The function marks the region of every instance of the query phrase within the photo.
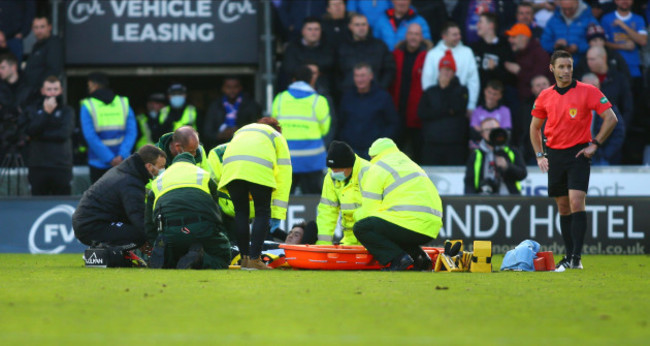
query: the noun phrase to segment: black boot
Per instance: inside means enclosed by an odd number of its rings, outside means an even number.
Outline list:
[[[404,271],[410,266],[414,264],[414,260],[407,254],[406,254],[399,256],[391,261],[391,264],[389,268],[389,271]]]
[[[200,269],[202,265],[203,259],[203,248],[202,244],[198,243],[193,243],[190,247],[187,253],[179,259],[176,268],[179,269]]]

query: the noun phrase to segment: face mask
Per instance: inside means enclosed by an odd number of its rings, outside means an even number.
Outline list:
[[[170,105],[175,108],[179,108],[183,106],[185,102],[185,96],[177,95],[175,96],[171,96],[170,99]]]
[[[156,118],[158,114],[157,112],[152,110],[153,111],[149,111],[149,117],[152,118]]]
[[[164,173],[165,169],[166,168],[163,168],[159,170],[157,176],[157,177],[162,175]]]
[[[342,171],[338,171],[340,172],[333,172],[331,173],[331,177],[335,180],[339,181],[343,181],[347,179],[347,178],[344,172]]]

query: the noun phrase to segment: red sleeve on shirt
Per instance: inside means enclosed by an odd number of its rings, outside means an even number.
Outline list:
[[[547,117],[547,113],[546,109],[544,105],[544,101],[546,98],[546,93],[542,92],[535,101],[533,105],[533,108],[531,112],[531,115],[537,118],[546,119]]]
[[[589,107],[593,110],[599,115],[608,109],[612,107],[611,103],[609,101],[599,89],[593,87],[589,89],[588,100]]]

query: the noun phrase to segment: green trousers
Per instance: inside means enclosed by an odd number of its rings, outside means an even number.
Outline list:
[[[228,269],[231,259],[230,243],[224,232],[225,230],[222,225],[207,221],[201,221],[178,226],[176,225],[172,226],[166,225],[163,230],[164,242],[164,268],[175,268],[178,261],[181,257],[187,253],[191,245],[195,243],[202,244],[204,252],[202,269]]]
[[[427,256],[420,246],[432,240],[433,238],[407,229],[377,217],[368,217],[355,223],[354,228],[354,233],[357,238],[380,264],[385,265],[407,253],[415,260],[418,256]]]

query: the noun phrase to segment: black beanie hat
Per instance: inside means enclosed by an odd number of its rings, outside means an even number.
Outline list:
[[[354,166],[355,160],[355,155],[352,149],[349,145],[344,142],[338,141],[332,141],[329,148],[327,155],[326,163],[327,167],[334,168],[349,168]]]
[[[318,230],[317,225],[315,221],[309,221],[303,228],[304,232],[302,242],[304,244],[314,244],[317,242],[317,238]]]

